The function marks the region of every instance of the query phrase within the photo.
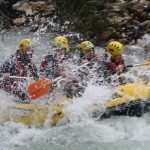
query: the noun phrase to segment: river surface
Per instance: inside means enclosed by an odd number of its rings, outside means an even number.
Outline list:
[[[53,127],[46,125],[43,127],[35,128],[37,127],[28,127],[20,123],[10,122],[6,122],[0,125],[0,150],[146,150],[150,149],[150,113],[145,114],[142,118],[125,116],[117,117],[113,117],[109,119],[98,121],[92,118],[88,115],[89,111],[90,105],[96,101],[102,102],[106,100],[110,100],[113,93],[112,88],[105,86],[99,86],[89,85],[80,101],[75,102],[74,105],[68,106],[65,111],[69,112],[67,117],[69,118],[70,122],[64,125],[60,125]],[[32,38],[37,44],[34,59],[38,67],[44,56],[48,52],[49,46],[49,41],[56,35],[53,33],[47,33],[41,34],[41,32],[32,33],[28,32],[27,28],[19,29],[15,28],[13,30],[5,31],[2,35],[1,33],[0,46],[1,53],[0,58],[0,63],[1,63],[12,54],[13,54],[18,47],[18,43],[24,38]],[[136,46],[134,46],[127,49],[126,53],[124,54],[125,60],[127,64],[140,62],[144,60]],[[4,92],[0,92],[1,105],[6,105],[10,102],[12,97],[8,96]],[[103,48],[97,47],[96,50],[102,49]]]

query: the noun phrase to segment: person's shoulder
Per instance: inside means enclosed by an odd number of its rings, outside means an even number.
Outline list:
[[[124,59],[122,55],[120,55],[120,58],[123,62],[124,60]]]

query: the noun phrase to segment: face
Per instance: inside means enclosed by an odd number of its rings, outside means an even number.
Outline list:
[[[86,58],[91,60],[92,59],[94,58],[94,49],[92,48],[90,49],[88,49],[85,54]]]
[[[34,49],[33,48],[29,48],[26,53],[27,59],[31,60],[34,53]]]
[[[61,55],[65,55],[65,48],[58,48],[55,50],[59,56]]]
[[[113,57],[113,59],[116,63],[120,61],[121,55],[117,55]]]

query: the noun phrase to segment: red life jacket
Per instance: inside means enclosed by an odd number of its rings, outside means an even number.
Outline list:
[[[33,64],[29,65],[31,66],[23,64],[21,61],[17,61],[16,65],[16,69],[15,73],[16,71],[16,76],[20,76],[27,77],[25,76],[32,77],[33,75],[33,68],[34,68]]]
[[[61,73],[63,70],[62,64],[64,63],[67,58],[66,56],[61,58],[62,57],[58,58],[60,57],[56,54],[53,55],[52,54],[45,56],[45,57],[40,66],[40,70],[39,71],[41,74],[42,72],[45,77],[50,79],[55,78],[61,75]]]
[[[15,54],[13,55],[0,66],[0,70],[2,72],[0,72],[1,74],[6,73],[10,73],[11,76],[15,76],[30,77],[35,77],[35,79],[38,78],[37,69],[35,65],[31,62],[32,61],[27,59],[21,54],[20,50],[17,50]],[[18,90],[17,85],[18,85],[17,81],[19,80],[17,79],[13,79],[12,78],[5,80],[1,81],[1,88],[5,90],[6,91],[10,92],[14,91],[13,92]]]
[[[14,73],[15,72],[14,76],[15,74],[15,76],[28,77],[33,77],[34,66],[32,63],[31,66],[27,65],[25,65],[21,62],[23,61],[17,61],[15,69]],[[14,83],[17,81],[13,79],[8,79],[10,80],[4,80],[3,82],[4,86],[4,90],[8,92],[11,92],[17,90],[16,87],[18,86],[14,85],[18,83]]]
[[[110,73],[114,74],[115,72],[116,74],[116,69],[119,65],[123,65],[124,67],[123,71],[127,70],[126,69],[126,67],[123,59],[122,56],[121,56],[118,62],[115,62],[111,57],[110,64],[108,66],[107,70],[111,72]]]

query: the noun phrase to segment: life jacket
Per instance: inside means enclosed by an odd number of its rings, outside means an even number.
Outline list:
[[[34,71],[35,66],[31,63],[30,64],[26,64],[20,61],[18,61],[16,62],[16,66],[15,75],[18,76],[29,77],[33,77],[34,75],[33,76],[35,69]]]
[[[39,72],[40,70],[40,73],[44,73],[44,76],[47,78],[52,79],[58,77],[60,74],[60,67],[63,62],[64,61],[68,58],[66,57],[60,58],[56,55],[58,54],[50,54],[46,56],[45,57],[41,64],[40,68]]]
[[[19,50],[17,50],[16,55],[16,59],[14,64],[15,68],[15,73],[13,74],[17,76],[30,77],[34,77],[38,79],[37,70],[36,65],[35,67],[35,63],[34,65],[33,62],[22,55],[21,54]]]
[[[34,77],[38,79],[37,70],[36,66],[30,61],[25,60],[22,56],[19,50],[17,50],[15,54],[16,55],[13,55],[5,62],[4,63],[1,67],[0,69],[2,74],[4,73],[8,73],[9,72],[11,76],[15,76],[30,77]],[[14,81],[17,81],[14,79],[10,79],[8,80],[3,80],[3,83],[1,83],[2,87],[5,91],[11,92],[13,88],[14,91],[13,84],[14,86]]]
[[[126,67],[123,59],[122,56],[121,56],[118,62],[115,62],[111,57],[110,62],[108,65],[107,69],[111,74],[115,74],[116,73],[116,69],[119,65],[123,65],[124,69],[123,67],[123,72],[127,71],[126,70]]]

